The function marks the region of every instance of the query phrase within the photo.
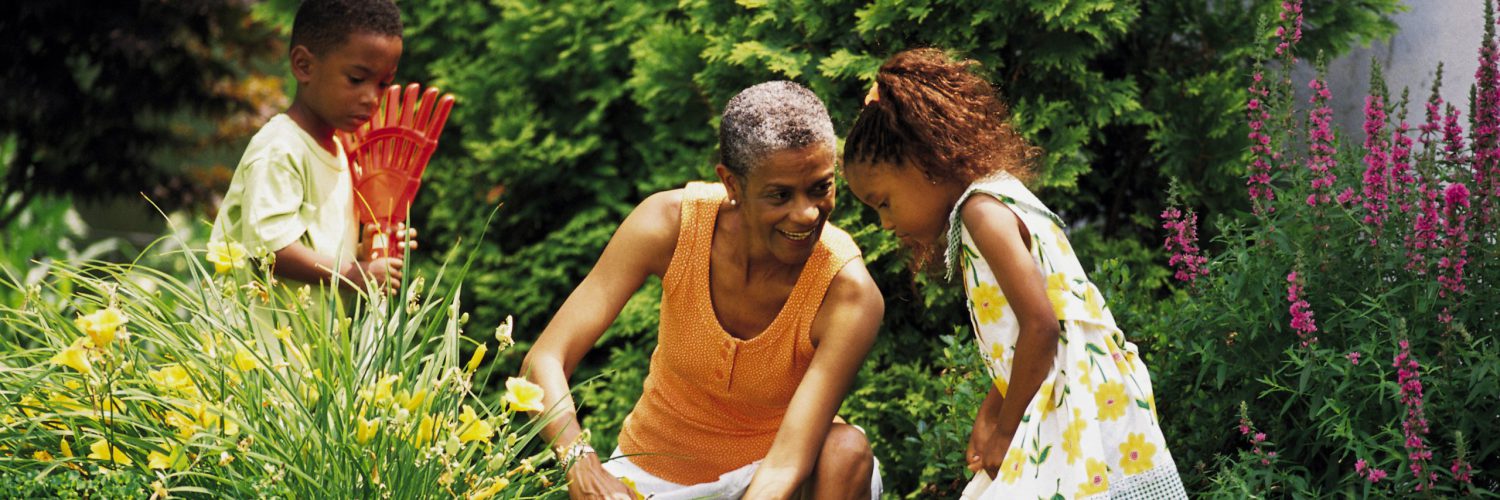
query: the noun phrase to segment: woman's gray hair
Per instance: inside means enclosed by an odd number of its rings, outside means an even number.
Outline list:
[[[791,81],[770,81],[746,88],[728,102],[722,115],[719,132],[719,145],[722,163],[737,176],[745,178],[768,156],[779,151],[802,148],[815,143],[826,144],[831,152],[836,152],[836,138],[831,120],[823,102],[807,88]]]

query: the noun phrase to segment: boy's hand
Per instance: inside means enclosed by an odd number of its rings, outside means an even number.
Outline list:
[[[399,288],[401,281],[401,270],[404,264],[401,259],[388,257],[382,257],[371,260],[357,262],[346,271],[344,276],[355,290],[363,290],[372,284],[380,291],[393,292]]]
[[[357,255],[366,256],[371,260],[391,255],[393,250],[388,247],[389,238],[381,232],[379,224],[368,224],[363,227],[363,233],[357,251]],[[416,229],[407,227],[404,223],[398,223],[395,229],[399,242],[397,243],[405,251],[415,250],[418,246]]]

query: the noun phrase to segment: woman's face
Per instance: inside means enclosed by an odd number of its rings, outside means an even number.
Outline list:
[[[820,143],[797,149],[782,150],[768,156],[744,178],[723,179],[730,188],[730,195],[743,211],[747,232],[754,246],[761,246],[779,261],[791,265],[802,265],[809,257],[834,206],[835,155],[828,145]]]

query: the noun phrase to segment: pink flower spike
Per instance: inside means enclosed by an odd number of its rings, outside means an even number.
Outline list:
[[[1354,365],[1358,365],[1362,353],[1355,351],[1347,354],[1346,356],[1350,361]]]

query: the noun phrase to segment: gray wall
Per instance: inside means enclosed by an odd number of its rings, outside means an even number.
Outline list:
[[[1358,142],[1345,144],[1354,145],[1364,140],[1362,128],[1364,98],[1368,93],[1371,58],[1380,60],[1393,101],[1399,98],[1403,87],[1410,88],[1411,98],[1407,120],[1414,131],[1425,119],[1423,104],[1429,95],[1439,61],[1444,65],[1442,98],[1460,108],[1466,132],[1469,114],[1468,93],[1478,66],[1479,49],[1484,33],[1484,0],[1406,0],[1407,11],[1392,17],[1401,29],[1390,39],[1366,44],[1335,60],[1328,62],[1328,78],[1339,136]],[[1294,73],[1294,82],[1298,88],[1301,103],[1307,103],[1306,85],[1315,75],[1312,56],[1303,54],[1304,59]],[[1344,1],[1340,0],[1308,0],[1313,1]]]

